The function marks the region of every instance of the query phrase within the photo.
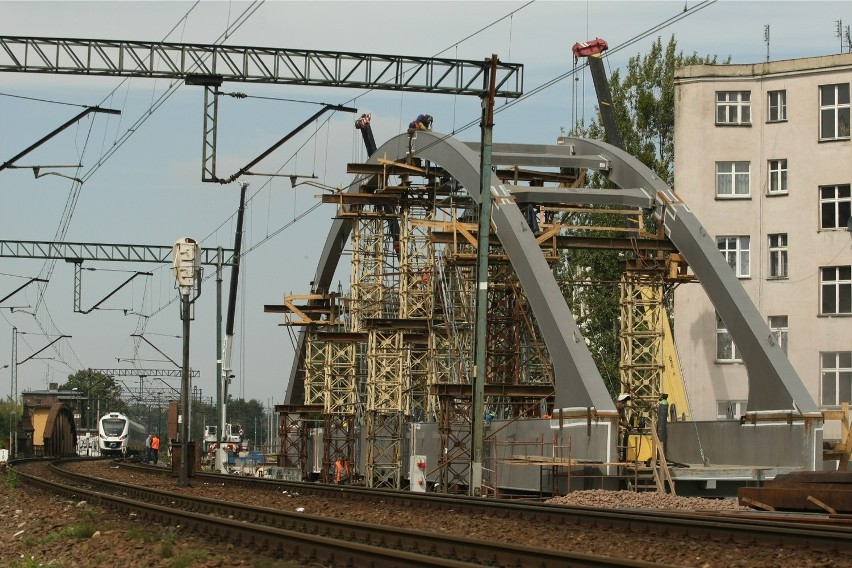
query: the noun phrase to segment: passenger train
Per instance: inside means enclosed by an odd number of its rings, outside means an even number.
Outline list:
[[[145,450],[145,442],[147,435],[145,428],[141,425],[131,420],[123,414],[115,412],[111,412],[100,418],[98,425],[98,445],[101,455],[107,456],[112,455],[142,455]]]

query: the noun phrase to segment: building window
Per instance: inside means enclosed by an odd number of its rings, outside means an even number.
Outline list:
[[[769,160],[768,164],[769,176],[768,192],[770,195],[787,194],[787,159],[781,159],[779,160]]]
[[[768,91],[768,121],[771,122],[785,121],[787,119],[786,108],[786,90],[780,90],[776,91]]]
[[[821,315],[852,314],[852,266],[838,266],[834,267],[821,267]]]
[[[734,197],[748,197],[750,194],[750,162],[716,162],[716,195],[723,198]]]
[[[750,264],[749,260],[750,236],[721,236],[717,238],[717,246],[727,262],[734,272],[739,278],[746,278],[750,276]]]
[[[746,413],[747,405],[747,400],[717,400],[717,420],[737,420]]]
[[[787,234],[768,234],[769,244],[769,278],[788,278],[788,261]]]
[[[849,221],[852,208],[852,194],[849,183],[844,185],[826,186],[820,186],[820,208],[821,212],[820,229],[827,230],[845,230]]]
[[[720,91],[716,93],[716,125],[750,125],[750,91]]]
[[[788,316],[784,315],[782,316],[769,316],[768,321],[770,330],[776,342],[781,348],[785,354],[788,353]]]
[[[716,360],[719,362],[740,362],[741,358],[738,350],[732,338],[720,316],[716,312],[716,337],[717,349]]]
[[[840,84],[824,85],[819,86],[820,96],[820,140],[850,139],[850,91],[848,82]]]
[[[842,352],[820,352],[821,362],[821,404],[827,406],[835,406],[851,400],[852,396],[852,352],[846,351]]]

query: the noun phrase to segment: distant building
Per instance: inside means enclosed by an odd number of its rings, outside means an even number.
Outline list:
[[[850,138],[850,80],[852,76],[852,53],[830,56],[742,65],[696,65],[677,70],[675,85],[675,189],[701,221],[769,325],[773,339],[781,345],[814,400],[823,408],[835,408],[852,397],[852,233],[849,229],[852,175],[852,142]],[[675,337],[696,420],[733,419],[745,412],[748,395],[748,375],[724,322],[718,316],[699,283],[678,287],[675,296]],[[826,438],[837,435],[827,430]]]
[[[70,432],[73,428],[67,424],[72,415],[75,423],[79,421],[81,404],[86,400],[82,392],[74,390],[66,391],[59,391],[57,383],[50,383],[48,390],[28,391],[22,391],[23,404],[22,417],[18,430],[18,456],[44,455],[45,447],[46,428],[50,420],[56,421],[58,415],[63,423],[59,426],[61,430]],[[59,407],[63,407],[62,412],[58,412]],[[48,439],[51,434],[47,433]]]

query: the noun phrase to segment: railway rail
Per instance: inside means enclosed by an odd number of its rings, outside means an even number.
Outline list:
[[[243,476],[231,476],[207,473],[196,473],[195,482],[250,488],[264,487],[271,491],[297,491],[302,494],[327,497],[339,496],[368,503],[395,504],[400,507],[433,508],[465,512],[474,515],[485,515],[539,520],[556,524],[586,524],[600,526],[619,526],[629,530],[654,531],[666,534],[680,534],[748,544],[759,542],[770,544],[795,545],[819,550],[852,552],[852,515],[794,515],[781,513],[701,511],[654,511],[631,509],[605,510],[587,507],[476,498],[464,496],[429,493],[412,493],[407,491],[371,489],[361,487],[272,480]],[[131,467],[165,476],[171,476],[170,470],[140,464],[127,464]]]
[[[23,460],[12,464],[22,482],[65,496],[85,499],[127,513],[133,512],[160,524],[174,524],[217,537],[218,541],[240,542],[303,561],[335,566],[412,566],[435,567],[510,566],[560,567],[568,565],[582,567],[658,567],[667,565],[626,559],[537,548],[420,532],[385,526],[290,512],[163,491],[77,474],[62,468],[67,459],[49,463]]]

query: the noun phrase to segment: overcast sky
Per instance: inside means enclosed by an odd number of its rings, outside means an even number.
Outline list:
[[[623,68],[629,57],[644,52],[655,37],[676,37],[680,51],[731,57],[734,63],[760,63],[768,56],[763,27],[770,26],[769,54],[772,60],[835,54],[842,50],[836,22],[852,23],[852,2],[688,2],[540,1],[532,2],[36,2],[0,2],[0,35],[177,42],[211,44],[222,42],[234,45],[423,56],[481,60],[497,53],[501,60],[524,64],[525,92],[572,70],[572,44],[599,36],[609,41],[608,71]],[[0,162],[4,162],[81,111],[76,105],[96,105],[121,110],[121,116],[91,115],[18,162],[26,166],[82,164],[82,168],[42,169],[87,179],[81,189],[69,179],[53,175],[35,178],[31,168],[0,171],[0,240],[170,245],[185,235],[201,241],[202,246],[232,248],[239,191],[236,184],[224,186],[201,183],[203,89],[183,85],[167,98],[167,81],[6,73],[0,76]],[[66,262],[0,259],[0,299],[33,277],[50,278],[49,285],[31,286],[0,304],[0,367],[11,363],[12,326],[18,329],[18,362],[25,360],[60,334],[73,336],[18,367],[19,390],[40,389],[82,368],[175,368],[159,352],[131,336],[140,333],[177,363],[181,357],[180,323],[173,276],[167,266],[119,263],[86,263],[82,279],[82,309],[88,309],[137,271],[148,271],[87,316],[73,312],[74,271]],[[280,304],[287,293],[306,293],[335,208],[328,204],[310,211],[320,190],[306,186],[292,188],[288,179],[251,176],[243,247],[251,251],[243,260],[234,355],[234,395],[259,399],[263,404],[281,403],[294,349],[281,317],[263,313],[263,304]],[[378,144],[403,131],[418,112],[433,114],[435,131],[452,132],[479,118],[479,100],[469,97],[231,83],[222,88],[264,98],[222,98],[220,103],[217,171],[221,176],[237,170],[319,109],[302,101],[347,104],[374,115],[373,127]],[[264,160],[254,171],[317,176],[320,183],[336,187],[347,184],[346,163],[365,159],[360,135],[353,129],[353,115],[338,113],[312,126]],[[574,117],[589,119],[595,97],[590,78],[581,76],[575,81],[566,79],[495,116],[494,142],[552,143]],[[192,325],[191,366],[202,374],[195,384],[215,402],[215,280],[205,282]],[[9,368],[0,371],[0,393],[9,394]],[[479,140],[477,127],[458,132],[462,140]],[[126,382],[138,388],[138,378]]]

